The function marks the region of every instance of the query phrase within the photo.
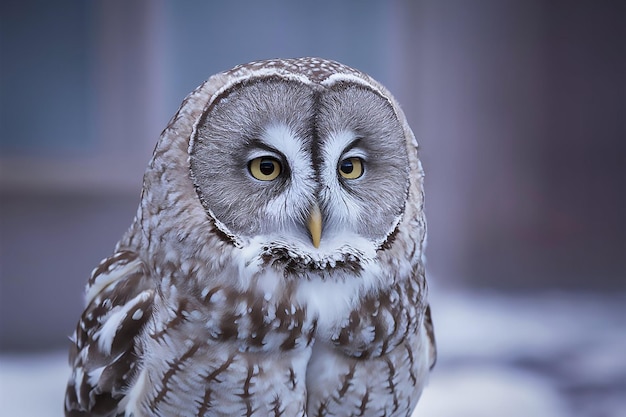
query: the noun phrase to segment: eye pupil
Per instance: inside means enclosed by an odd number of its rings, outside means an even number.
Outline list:
[[[341,171],[345,174],[350,174],[353,172],[354,168],[354,166],[351,160],[347,159],[349,160],[344,160],[341,164],[341,168],[340,166]]]
[[[263,159],[260,163],[259,170],[260,168],[261,173],[268,176],[272,174],[274,172],[275,166],[273,161],[268,159]]]
[[[255,179],[263,181],[271,181],[277,178],[280,174],[282,168],[280,162],[276,159],[272,157],[258,157],[250,161],[248,165],[248,169],[250,173]]]
[[[338,168],[339,173],[342,178],[349,180],[353,180],[361,177],[364,171],[363,162],[362,158],[356,157],[350,157],[341,161]]]

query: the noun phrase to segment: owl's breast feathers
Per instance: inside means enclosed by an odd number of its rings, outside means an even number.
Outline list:
[[[309,405],[322,414],[343,408],[340,402],[326,402],[353,386],[365,402],[375,395],[381,395],[381,410],[390,411],[392,415],[404,405],[413,406],[415,392],[420,393],[425,372],[434,364],[435,349],[430,309],[421,303],[425,283],[420,275],[401,282],[394,288],[365,296],[333,329],[318,329],[317,319],[307,315],[306,306],[288,307],[284,299],[277,305],[259,295],[255,298],[249,292],[227,293],[216,287],[202,293],[194,300],[164,301],[163,287],[158,292],[146,266],[134,251],[120,251],[105,260],[94,270],[87,289],[87,306],[74,334],[70,360],[73,370],[67,389],[65,404],[67,416],[115,416],[123,413],[128,403],[149,392],[144,399],[144,412],[168,409],[172,404],[192,403],[191,410],[209,410],[212,403],[239,403],[251,410],[259,405],[254,393],[290,399],[291,407],[300,408],[308,390]],[[187,311],[191,305],[207,307],[204,324],[193,323],[200,312]],[[198,385],[187,393],[177,379],[185,375]],[[145,389],[146,381],[162,378],[161,384]],[[335,363],[335,373],[325,369],[329,363]],[[249,394],[243,396],[232,394],[242,389]],[[147,358],[161,363],[146,364]],[[281,399],[276,405],[288,407]],[[429,359],[421,359],[426,351]],[[217,324],[212,328],[208,324],[212,321]]]

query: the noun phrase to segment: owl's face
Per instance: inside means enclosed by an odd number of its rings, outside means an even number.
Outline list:
[[[402,126],[388,100],[365,86],[345,81],[328,86],[272,77],[238,83],[220,93],[205,110],[194,131],[189,148],[191,173],[197,193],[203,206],[218,228],[235,243],[243,246],[253,241],[270,251],[304,254],[310,258],[318,259],[355,247],[364,252],[376,251],[390,238],[400,220],[408,193],[409,173],[406,142]]]

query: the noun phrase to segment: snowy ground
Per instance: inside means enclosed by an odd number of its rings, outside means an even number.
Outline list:
[[[626,294],[616,295],[609,298],[586,295],[553,294],[533,297],[513,298],[487,294],[434,296],[432,302],[440,359],[414,416],[439,417],[530,417],[626,417]]]
[[[439,294],[434,290],[432,305],[439,350],[439,360],[415,413],[418,417],[626,417],[626,294],[600,298],[591,296],[556,294],[519,298],[490,294]],[[68,375],[65,352],[57,352],[30,356],[0,355],[0,415],[9,417],[61,416],[65,381]]]

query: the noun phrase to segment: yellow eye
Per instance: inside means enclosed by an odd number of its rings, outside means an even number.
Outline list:
[[[341,176],[346,179],[356,179],[362,176],[363,172],[363,164],[361,158],[355,157],[351,157],[345,159],[340,162],[338,169]]]
[[[272,157],[260,157],[254,159],[249,162],[248,167],[250,174],[255,178],[262,181],[269,181],[273,180],[277,178],[281,172],[281,165],[279,161]]]

